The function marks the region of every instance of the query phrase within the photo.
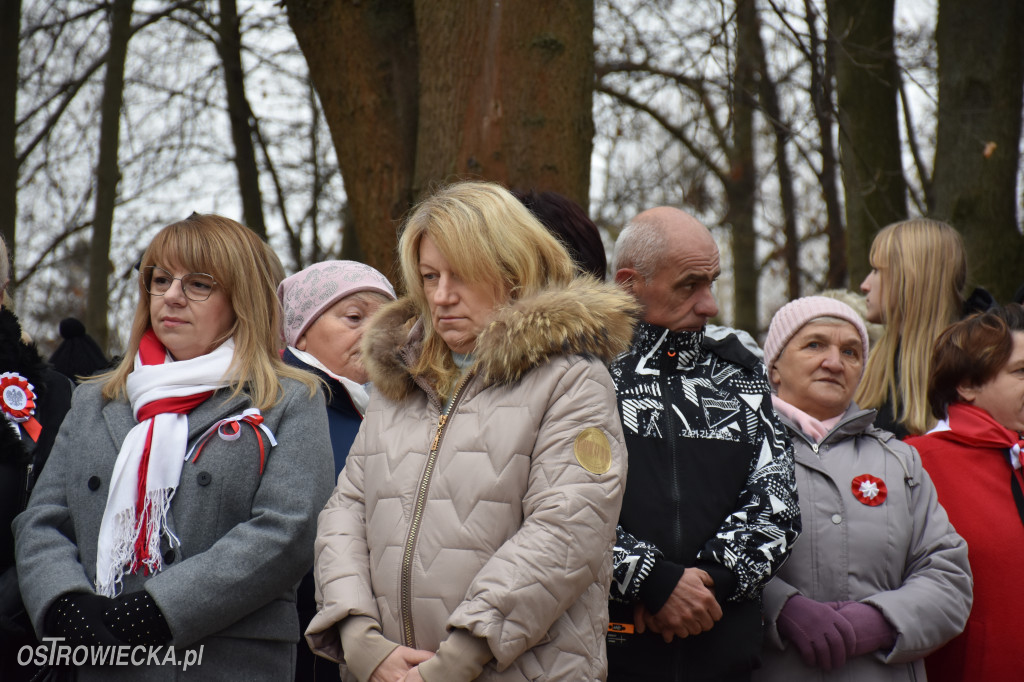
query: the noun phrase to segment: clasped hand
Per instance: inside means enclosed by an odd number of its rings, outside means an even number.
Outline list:
[[[369,682],[422,682],[417,666],[421,663],[433,657],[434,653],[429,651],[413,649],[405,646],[398,646],[378,665],[369,679]]]
[[[722,616],[722,610],[714,594],[714,582],[710,575],[702,569],[692,567],[686,569],[664,605],[653,615],[639,602],[634,609],[634,624],[638,634],[648,630],[661,635],[667,644],[675,637],[685,638],[711,629]]]

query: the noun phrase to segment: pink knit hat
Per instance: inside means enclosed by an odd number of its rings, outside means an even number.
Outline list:
[[[809,322],[822,317],[833,317],[850,322],[857,330],[861,339],[863,348],[863,358],[867,358],[869,347],[869,340],[863,319],[853,308],[835,299],[823,296],[808,296],[789,302],[777,311],[773,317],[764,344],[764,362],[770,379],[772,366],[794,335]]]
[[[283,336],[288,346],[294,346],[298,340],[323,312],[340,300],[352,294],[365,291],[379,292],[393,301],[396,297],[393,287],[384,275],[372,267],[359,262],[338,260],[320,262],[284,279],[278,287],[277,294],[283,308]]]

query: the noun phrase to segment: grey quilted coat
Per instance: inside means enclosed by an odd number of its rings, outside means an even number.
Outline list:
[[[268,451],[261,476],[259,443],[252,428],[244,425],[236,441],[210,438],[196,461],[185,463],[167,521],[182,544],[176,549],[163,545],[164,569],[155,575],[125,575],[123,593],[145,589],[156,602],[171,629],[178,665],[80,667],[75,670],[78,680],[292,680],[296,643],[300,635],[295,602],[296,587],[311,563],[315,515],[330,493],[333,460],[322,393],[285,378],[283,400],[261,414],[279,444]],[[127,400],[105,401],[98,383],[77,387],[71,408],[55,442],[49,462],[35,488],[27,510],[15,519],[17,566],[25,604],[37,632],[41,632],[47,610],[58,597],[69,592],[94,590],[98,532],[120,443],[137,423]],[[232,398],[225,388],[189,413],[189,447],[213,424],[253,406],[245,393]],[[185,648],[204,651],[200,666],[182,669]]]
[[[754,682],[804,680],[847,682],[913,681],[926,679],[922,658],[962,631],[972,605],[972,580],[966,542],[954,530],[916,450],[885,431],[872,426],[875,410],[861,410],[853,403],[844,416],[820,444],[814,445],[787,417],[779,416],[793,436],[803,529],[788,560],[764,589],[763,606],[766,636],[761,669],[754,672]],[[793,645],[782,640],[775,625],[786,599],[798,593],[820,602],[858,600],[878,608],[898,634],[893,650],[856,657],[831,672],[805,666]],[[852,491],[852,481],[865,473],[883,479],[888,495],[877,507],[860,503]]]
[[[476,680],[603,680],[606,675],[607,592],[611,577],[611,553],[626,475],[626,456],[612,381],[604,363],[629,346],[636,303],[613,286],[586,280],[502,307],[478,339],[472,370],[457,390],[446,423],[439,419],[442,405],[432,387],[416,383],[406,368],[418,351],[422,328],[409,301],[394,302],[377,318],[363,343],[375,392],[334,494],[319,517],[315,570],[320,611],[306,632],[315,652],[345,662],[338,624],[355,617],[369,618],[390,642],[435,652],[453,629],[474,636],[489,660]],[[445,680],[469,679],[462,672],[445,669]]]

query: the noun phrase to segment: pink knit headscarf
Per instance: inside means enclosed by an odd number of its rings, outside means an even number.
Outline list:
[[[324,311],[345,297],[362,291],[375,291],[393,300],[397,297],[391,284],[383,274],[370,266],[355,261],[335,260],[315,264],[281,281],[277,293],[283,308],[283,336],[288,346],[294,346],[306,331]]]

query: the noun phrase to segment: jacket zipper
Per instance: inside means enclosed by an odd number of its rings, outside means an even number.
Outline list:
[[[402,621],[404,645],[415,649],[415,636],[412,619],[411,595],[412,589],[412,559],[429,487],[435,465],[440,444],[450,417],[454,412],[461,398],[463,390],[474,373],[471,369],[457,386],[447,414],[440,412],[444,408],[439,408],[438,426],[429,450],[423,474],[418,489],[409,531],[406,542],[402,560],[400,590],[400,610]]]
[[[669,370],[673,368],[673,363],[678,363],[674,340],[671,339],[661,366],[660,381],[662,392],[662,399],[665,405],[665,418],[666,438],[669,444],[672,487],[672,500],[674,507],[673,520],[675,560],[679,558],[682,548],[682,532],[680,516],[680,509],[682,493],[679,478],[677,456],[677,441],[671,412],[672,408],[669,399]]]

